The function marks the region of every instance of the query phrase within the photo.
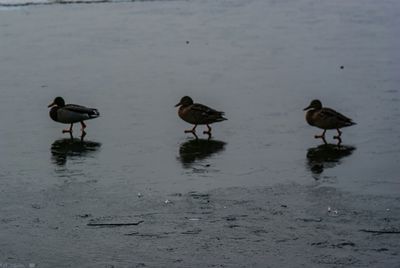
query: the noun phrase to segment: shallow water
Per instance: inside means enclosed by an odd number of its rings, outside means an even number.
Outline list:
[[[248,260],[263,253],[259,244],[254,244],[250,234],[264,232],[252,227],[265,224],[265,219],[255,210],[275,203],[279,208],[280,200],[267,195],[281,196],[290,203],[288,194],[304,193],[296,208],[265,232],[280,241],[280,222],[291,223],[297,211],[324,200],[319,208],[324,210],[342,196],[360,210],[365,217],[379,209],[391,209],[390,216],[395,223],[399,220],[398,209],[400,163],[400,115],[398,33],[400,5],[395,1],[384,1],[378,5],[373,1],[320,2],[316,1],[170,1],[81,5],[39,6],[0,10],[0,113],[2,117],[0,174],[2,235],[0,263],[26,263],[31,261],[45,267],[62,263],[66,266],[89,263],[95,267],[110,264],[125,266],[129,263],[151,266],[175,265],[186,266],[225,264],[262,265],[267,260],[255,258],[253,264]],[[321,147],[321,142],[312,137],[321,131],[306,125],[302,109],[314,98],[354,119],[357,125],[343,130],[343,148]],[[71,140],[60,131],[66,126],[51,121],[46,107],[58,94],[69,102],[99,108],[101,118],[89,121],[85,141]],[[175,105],[183,95],[189,95],[196,101],[226,112],[227,121],[213,125],[213,138],[209,141],[201,133],[198,141],[182,131],[190,127],[178,118]],[[224,248],[230,239],[207,246],[207,241],[219,232],[212,224],[217,217],[223,225],[231,218],[219,210],[226,202],[243,214],[247,228],[241,233],[252,251],[248,252],[235,242],[235,249]],[[133,260],[128,249],[134,243],[119,229],[116,233],[84,227],[88,221],[129,221],[143,218],[161,240],[156,242],[146,236],[146,231],[131,235],[146,245],[135,250],[140,258]],[[211,253],[220,247],[227,255],[224,261],[216,256],[204,262],[199,255],[191,260],[185,256],[194,251]],[[281,254],[270,247],[271,265],[282,263]],[[153,261],[150,253],[155,244],[166,250],[157,251],[162,261]],[[205,222],[189,215],[203,212],[204,206],[210,206]],[[358,263],[372,265],[353,253],[347,265]],[[301,243],[292,242],[291,252],[303,254]],[[309,243],[310,228],[297,231],[304,234],[302,242]],[[201,238],[194,248],[188,245],[192,235]],[[185,247],[167,245],[163,237],[171,244],[174,236]],[[388,266],[399,260],[389,249]],[[79,246],[61,254],[69,242]],[[112,247],[110,260],[99,258]],[[28,249],[25,243],[33,240],[37,249]],[[266,213],[272,218],[279,213],[270,209]],[[48,256],[45,251],[54,248],[56,254]],[[236,205],[245,199],[253,205]],[[329,143],[335,133],[331,130],[328,134]],[[309,265],[306,255],[300,262]],[[78,124],[74,130],[76,139],[79,131]],[[104,243],[91,249],[94,243]]]

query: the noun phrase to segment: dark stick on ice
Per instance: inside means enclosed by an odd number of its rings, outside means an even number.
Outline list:
[[[142,219],[141,221],[130,223],[88,223],[87,226],[100,226],[100,227],[104,226],[109,227],[126,226],[138,225],[144,222]]]
[[[361,229],[358,231],[370,233],[383,234],[400,234],[400,230],[375,230],[365,229]]]

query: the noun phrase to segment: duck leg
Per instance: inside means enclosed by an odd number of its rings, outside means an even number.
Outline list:
[[[211,131],[212,129],[208,124],[206,125],[208,129],[207,131],[203,131],[203,134],[209,134],[207,135],[211,136]]]
[[[337,128],[338,135],[333,137],[335,139],[340,139],[342,132],[338,129]]]
[[[197,124],[195,125],[194,126],[191,130],[186,130],[183,132],[187,133],[191,133],[195,134],[195,130],[197,126]]]
[[[72,124],[71,122],[70,127],[71,128],[62,130],[62,133],[70,133],[72,136],[73,122]]]
[[[192,132],[192,133],[196,140],[198,140],[199,139],[196,133],[197,132]]]
[[[86,136],[86,132],[83,130],[86,128],[86,124],[82,121],[80,122],[82,127],[81,130],[81,140],[84,140],[82,139]]]
[[[324,129],[323,133],[320,135],[316,135],[313,137],[317,138],[321,138],[326,145],[327,143],[325,137],[326,129]]]
[[[86,127],[86,124],[82,121],[80,122],[82,127],[81,129],[82,133]]]
[[[342,142],[341,136],[342,132],[338,129],[337,128],[338,135],[333,137],[333,138],[338,140],[338,144],[337,144],[339,147]]]

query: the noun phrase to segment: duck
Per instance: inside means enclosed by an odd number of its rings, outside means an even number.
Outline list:
[[[312,126],[319,127],[317,128],[323,129],[323,133],[319,135],[315,135],[315,138],[321,138],[326,145],[327,143],[325,138],[325,134],[327,130],[336,129],[338,134],[332,138],[338,139],[339,145],[342,141],[341,137],[342,133],[341,128],[352,126],[357,124],[353,120],[346,116],[338,112],[331,108],[323,107],[321,101],[317,99],[311,101],[310,105],[303,109],[307,112],[305,117],[308,124]]]
[[[202,133],[211,136],[212,129],[210,126],[210,124],[227,120],[224,116],[225,113],[221,111],[218,111],[205,105],[194,102],[192,98],[188,96],[184,96],[174,107],[179,107],[178,114],[181,119],[186,122],[195,126],[192,129],[183,131],[186,133],[191,133],[197,137],[196,132],[196,127],[199,125],[207,125],[207,130]]]
[[[50,108],[49,114],[51,119],[57,122],[66,124],[70,124],[70,129],[64,129],[61,133],[69,133],[72,137],[73,128],[73,124],[79,122],[83,128],[81,129],[82,139],[86,134],[85,129],[87,125],[83,122],[86,120],[94,119],[100,116],[100,114],[97,109],[74,104],[65,104],[63,97],[56,97],[52,103],[47,106]]]

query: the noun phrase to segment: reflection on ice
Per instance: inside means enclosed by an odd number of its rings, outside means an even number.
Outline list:
[[[351,146],[339,146],[331,144],[324,144],[317,147],[309,148],[306,156],[307,158],[307,164],[309,168],[313,174],[321,174],[325,168],[332,168],[340,164],[341,164],[341,159],[345,157],[350,156],[356,148]]]
[[[207,158],[224,150],[226,143],[222,141],[201,139],[194,139],[185,142],[181,144],[179,151],[179,159],[182,163],[184,167],[190,167],[194,163],[198,161],[203,160]]]
[[[65,139],[60,139],[53,142],[51,146],[51,150],[52,158],[53,162],[58,165],[65,165],[68,158],[73,158],[84,157],[97,151],[101,147],[101,143],[90,141],[83,141],[80,139],[73,139],[63,138]]]

